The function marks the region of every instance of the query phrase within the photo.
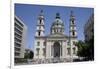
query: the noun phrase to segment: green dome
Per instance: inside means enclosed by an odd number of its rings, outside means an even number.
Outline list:
[[[63,33],[64,31],[64,24],[62,20],[61,21],[60,16],[58,12],[56,15],[56,18],[53,23],[51,27],[51,33],[53,31],[55,33]]]
[[[53,24],[63,25],[63,21],[60,19],[55,19],[54,23]]]
[[[64,23],[63,22],[60,18],[60,14],[58,13],[56,13],[56,18],[53,23],[52,26],[52,28],[64,28]]]
[[[55,19],[52,25],[53,29],[54,27],[57,28],[58,27],[59,28],[63,28],[64,26],[63,21],[60,19]]]

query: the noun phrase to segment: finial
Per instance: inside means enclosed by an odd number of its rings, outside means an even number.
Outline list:
[[[41,10],[41,13],[43,13],[43,10]]]
[[[58,13],[56,13],[56,18],[60,18],[60,14]]]
[[[73,16],[73,11],[71,9],[71,16]]]
[[[40,16],[43,16],[43,10],[40,11]]]

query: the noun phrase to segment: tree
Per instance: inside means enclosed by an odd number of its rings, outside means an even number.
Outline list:
[[[88,45],[88,57],[90,60],[94,60],[94,38],[91,39],[87,42],[86,42]]]
[[[33,59],[34,55],[33,51],[30,51],[29,56],[30,59]]]
[[[78,46],[78,50],[77,55],[81,57],[84,57],[88,60],[94,60],[94,39],[92,39],[87,42],[80,41],[76,43],[76,46]]]
[[[24,56],[25,59],[28,59],[29,57],[29,53],[25,53]]]
[[[87,55],[87,51],[86,51],[88,46],[87,45],[87,44],[82,41],[80,41],[76,43],[76,46],[78,46],[78,50],[77,55],[81,57],[86,57]]]
[[[30,52],[26,52],[24,56],[25,59],[33,59],[34,55],[33,51],[28,51]]]

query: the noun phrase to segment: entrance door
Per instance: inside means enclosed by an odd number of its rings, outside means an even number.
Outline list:
[[[54,46],[54,57],[60,57],[60,43],[59,42],[55,42],[53,48]]]

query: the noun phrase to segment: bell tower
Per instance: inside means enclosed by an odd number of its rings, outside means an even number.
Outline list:
[[[70,32],[70,37],[75,38],[77,38],[76,26],[75,21],[75,15],[74,17],[73,11],[71,11],[70,16],[70,29],[69,34]]]
[[[44,32],[45,34],[45,29],[44,22],[45,18],[44,20],[43,10],[41,10],[40,15],[39,14],[37,22],[36,35],[34,36],[40,37],[45,35]]]

